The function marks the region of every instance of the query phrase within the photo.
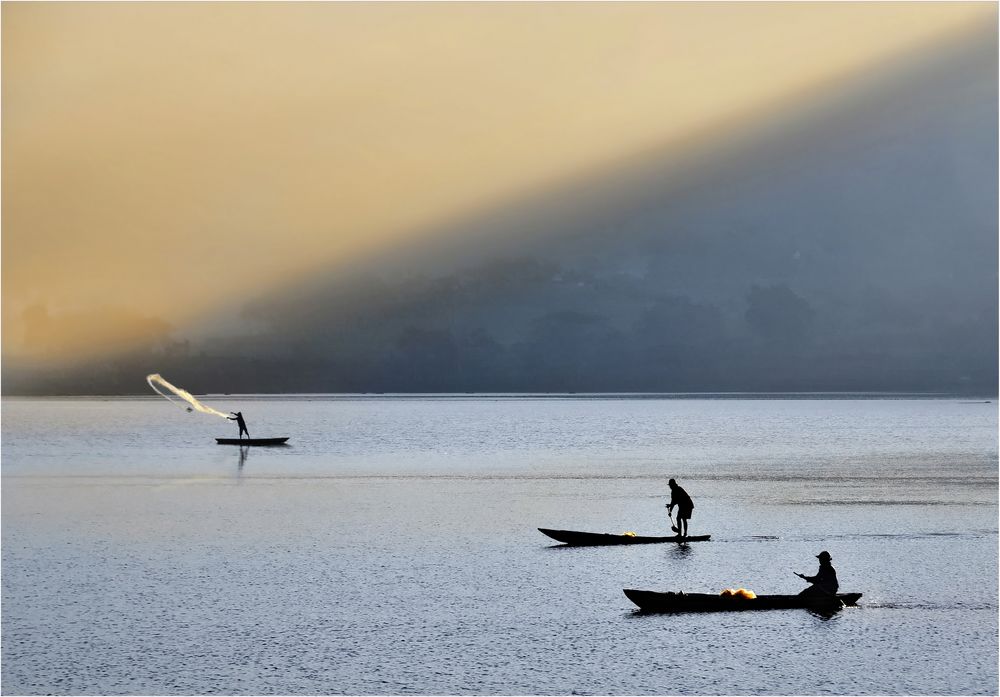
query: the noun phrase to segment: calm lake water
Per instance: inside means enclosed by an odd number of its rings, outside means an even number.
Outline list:
[[[221,411],[242,410],[253,436],[290,435],[290,448],[249,450],[215,445],[214,436],[236,436],[234,422],[177,409],[162,399],[7,399],[2,402],[2,691],[6,694],[838,694],[998,694],[998,405],[965,399],[271,398],[232,396],[204,400]],[[825,618],[803,610],[673,615],[637,615],[622,588],[705,592],[745,586],[759,593],[796,593],[805,586],[792,572],[815,573],[818,551],[830,551],[844,591],[863,592],[862,606]],[[602,548],[555,547],[536,527],[668,535],[667,478],[676,477],[696,501],[691,534],[712,533],[711,542]]]

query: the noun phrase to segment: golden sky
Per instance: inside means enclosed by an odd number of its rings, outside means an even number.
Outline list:
[[[2,270],[3,348],[10,356],[49,341],[61,351],[102,350],[137,333],[160,330],[161,321],[133,322],[133,314],[159,318],[176,326],[318,268],[330,269],[419,233],[429,225],[664,143],[682,144],[707,127],[738,127],[742,117],[829,79],[855,74],[923,43],[975,24],[996,24],[994,3],[138,3],[18,3],[2,4]],[[25,344],[24,310],[34,305],[74,319],[57,333]]]

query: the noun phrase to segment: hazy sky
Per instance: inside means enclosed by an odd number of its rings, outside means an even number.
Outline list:
[[[24,349],[23,309],[35,304],[69,318],[62,333],[47,338],[64,351],[101,350],[148,325],[130,324],[129,313],[161,317],[177,326],[302,274],[346,264],[439,222],[667,142],[681,149],[709,130],[738,128],[746,117],[825,81],[851,75],[972,24],[996,24],[993,3],[432,3],[122,3],[3,3],[2,188],[3,349],[13,355]]]

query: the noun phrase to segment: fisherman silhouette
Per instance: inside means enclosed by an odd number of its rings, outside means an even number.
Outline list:
[[[688,533],[688,522],[692,514],[694,506],[693,502],[691,498],[684,489],[679,486],[674,479],[670,479],[668,483],[671,490],[671,500],[667,507],[669,516],[674,506],[678,506],[677,521],[677,527],[676,531],[680,537],[687,537]]]
[[[820,565],[817,574],[813,576],[808,576],[795,572],[799,577],[811,584],[798,595],[802,596],[810,596],[827,597],[836,594],[839,588],[836,572],[831,563],[831,555],[826,550],[817,555]]]
[[[245,432],[248,440],[250,437],[247,427],[241,412],[229,412],[234,415],[227,417],[227,419],[236,421],[239,428],[239,437],[241,441]]]

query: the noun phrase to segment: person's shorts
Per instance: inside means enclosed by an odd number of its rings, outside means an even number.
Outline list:
[[[690,519],[693,512],[693,508],[678,508],[677,519]]]

